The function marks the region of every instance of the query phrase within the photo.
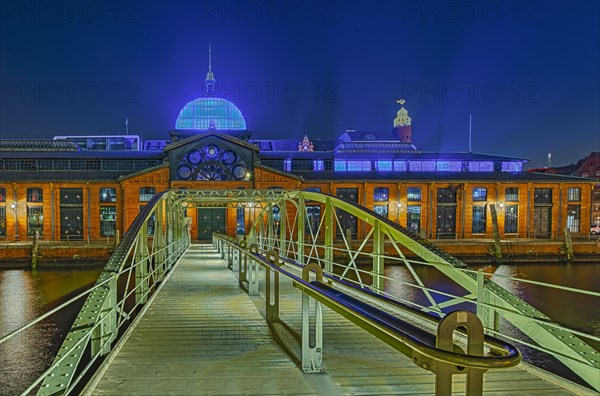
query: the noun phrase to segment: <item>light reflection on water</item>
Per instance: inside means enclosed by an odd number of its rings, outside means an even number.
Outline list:
[[[51,270],[42,269],[33,272],[28,270],[0,270],[0,337],[20,327],[72,297],[94,284],[102,268],[65,269]],[[0,346],[0,395],[8,395],[19,394],[50,365],[65,334],[71,325],[83,301],[76,304],[18,335]]]

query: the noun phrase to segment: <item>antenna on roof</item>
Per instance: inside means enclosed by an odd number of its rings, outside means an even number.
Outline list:
[[[126,131],[126,135],[128,135],[128,118],[126,118],[125,123]]]
[[[551,168],[552,164],[551,157],[551,152],[549,151],[547,155],[547,168]]]
[[[468,148],[468,152],[471,153],[472,151],[472,114],[470,114],[469,117],[469,135]]]

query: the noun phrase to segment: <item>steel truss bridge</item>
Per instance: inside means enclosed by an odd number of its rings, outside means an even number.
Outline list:
[[[252,208],[250,233],[236,238],[214,234],[212,243],[218,255],[235,274],[240,286],[251,296],[264,296],[264,316],[272,336],[306,375],[322,372],[328,365],[322,337],[327,324],[323,319],[323,309],[327,308],[368,332],[410,359],[414,365],[435,375],[435,394],[451,394],[454,375],[466,374],[466,392],[470,395],[482,394],[485,373],[520,365],[521,355],[513,344],[547,353],[570,369],[594,390],[600,391],[600,354],[591,345],[599,345],[599,337],[562,326],[531,305],[493,281],[481,270],[470,270],[464,263],[412,232],[362,206],[325,194],[302,191],[264,190],[171,190],[155,195],[140,212],[109,259],[95,286],[24,326],[2,337],[0,343],[8,342],[73,302],[86,298],[52,365],[22,394],[59,395],[79,392],[94,380],[94,370],[101,369],[121,347],[127,334],[144,318],[143,314],[156,296],[191,245],[190,224],[184,213],[192,208]],[[301,325],[295,330],[281,313],[283,281],[290,283],[301,296]],[[425,266],[443,275],[456,292],[434,289],[419,277],[419,269]],[[353,239],[342,230],[340,214],[355,217],[364,237]],[[567,292],[584,294],[598,302],[600,293],[511,278],[508,281],[525,281],[539,286],[559,288]],[[392,265],[404,266],[412,276],[399,279],[386,275],[385,268]],[[322,207],[318,221],[307,214],[306,203]],[[149,231],[149,221],[153,224],[153,236]]]

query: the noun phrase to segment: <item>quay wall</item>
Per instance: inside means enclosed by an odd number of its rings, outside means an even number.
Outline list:
[[[58,243],[47,244],[42,241],[38,246],[38,264],[44,266],[52,266],[68,264],[95,264],[107,261],[114,250],[114,244]],[[564,262],[566,255],[566,248],[563,241],[515,240],[503,240],[501,246],[504,262]],[[468,263],[491,263],[496,262],[493,252],[494,242],[487,240],[436,240],[431,241],[445,251]],[[28,267],[31,261],[32,243],[0,243],[0,267]],[[600,239],[588,241],[573,241],[574,261],[600,262]],[[342,252],[345,246],[335,243],[334,259],[342,263],[347,261],[347,255]],[[386,254],[396,256],[395,246],[388,241],[385,245]],[[417,255],[402,247],[402,251],[409,259],[416,259]],[[362,250],[365,254],[369,254],[372,249],[369,242]],[[350,241],[354,250],[360,246],[360,241]],[[363,261],[369,257],[359,255],[359,260]],[[310,249],[306,247],[306,255]]]

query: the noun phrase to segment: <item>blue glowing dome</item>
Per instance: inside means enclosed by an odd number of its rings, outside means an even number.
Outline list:
[[[215,130],[219,131],[232,130],[246,130],[246,122],[241,112],[235,104],[225,99],[213,97],[202,97],[194,100],[186,104],[180,112],[176,121],[175,128],[179,130]]]

